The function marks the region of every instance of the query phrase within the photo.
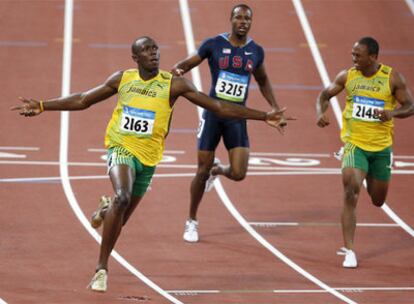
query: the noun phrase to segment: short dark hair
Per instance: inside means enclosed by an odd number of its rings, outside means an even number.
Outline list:
[[[131,50],[133,54],[137,54],[138,48],[138,43],[139,41],[144,39],[147,40],[154,40],[151,37],[147,36],[142,36],[137,38],[136,38],[132,44],[131,46]]]
[[[251,15],[253,15],[253,11],[252,10],[248,5],[244,4],[239,4],[235,6],[234,6],[231,11],[231,14],[230,19],[233,18],[235,10],[238,8],[242,8],[250,11],[251,13]]]
[[[368,51],[368,54],[371,55],[377,55],[378,57],[379,51],[379,45],[377,41],[374,38],[370,37],[362,37],[358,42],[358,43],[366,46]]]

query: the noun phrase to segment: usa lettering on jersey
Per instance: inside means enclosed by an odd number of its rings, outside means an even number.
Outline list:
[[[247,59],[244,65],[243,58],[240,56],[234,56],[232,59],[232,67],[236,69],[243,68],[248,72],[252,72],[253,70],[253,62],[251,59]],[[219,57],[219,68],[222,69],[226,69],[229,67],[230,61],[230,56]]]

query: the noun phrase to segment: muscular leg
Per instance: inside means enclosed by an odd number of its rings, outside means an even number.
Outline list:
[[[142,197],[138,196],[132,196],[131,202],[128,207],[124,215],[123,225],[125,225],[129,219],[132,214],[139,203],[141,201]]]
[[[353,250],[353,242],[355,233],[356,225],[356,207],[362,183],[367,173],[355,168],[344,168],[342,171],[342,176],[344,191],[344,202],[341,216],[341,220],[343,236],[344,244],[347,249]]]
[[[131,196],[134,179],[134,172],[128,165],[116,165],[110,171],[110,178],[115,192],[115,196],[110,206],[105,213],[103,228],[102,239],[100,250],[99,261],[96,269],[108,269],[108,262],[109,256],[120,234],[124,220],[126,212],[131,205]]]
[[[190,194],[190,207],[189,218],[195,220],[196,220],[197,211],[202,199],[204,192],[205,188],[205,184],[209,176],[210,172],[214,159],[214,151],[198,151],[198,166],[196,174],[191,183]]]
[[[237,147],[229,150],[229,157],[230,165],[225,166],[221,165],[216,166],[211,169],[211,174],[216,175],[223,175],[232,180],[236,181],[240,181],[244,179],[246,175],[248,166],[249,154],[249,148],[241,147]]]
[[[134,211],[136,207],[142,198],[143,197],[137,196],[132,196],[131,201],[124,215],[123,225],[125,225],[128,220]],[[107,211],[109,208],[109,206],[100,210],[100,215],[104,220]]]
[[[388,181],[382,181],[375,179],[371,176],[367,176],[366,178],[367,182],[367,189],[370,196],[373,204],[378,207],[381,207],[384,203],[387,195],[389,183]]]

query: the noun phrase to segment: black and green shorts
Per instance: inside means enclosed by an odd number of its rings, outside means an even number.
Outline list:
[[[117,165],[127,165],[132,168],[135,173],[135,180],[133,186],[132,195],[142,197],[147,190],[151,182],[156,166],[146,166],[139,161],[140,160],[123,147],[116,146],[108,149],[107,156],[107,161],[108,173],[111,168]]]
[[[391,177],[392,162],[393,160],[392,147],[388,147],[383,150],[374,152],[364,150],[350,143],[346,143],[344,149],[344,153],[342,161],[342,169],[347,168],[357,168],[367,173],[367,175],[381,181],[389,181]]]

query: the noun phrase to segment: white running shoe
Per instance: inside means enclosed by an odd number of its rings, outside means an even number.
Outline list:
[[[340,161],[342,161],[342,160],[344,153],[344,147],[341,147],[338,152],[334,152],[333,154],[336,159]]]
[[[87,288],[89,288],[93,291],[100,292],[105,292],[107,289],[107,271],[104,269],[99,269],[101,270],[97,271],[89,284]]]
[[[218,175],[214,175],[210,173],[210,176],[206,182],[205,187],[204,193],[205,192],[209,192],[213,188],[215,180],[217,179]],[[220,160],[217,158],[215,158],[213,163],[213,167],[217,166],[221,164]]]
[[[188,242],[195,243],[193,242],[198,242],[199,238],[198,233],[198,221],[190,219],[189,218],[186,222],[185,226],[185,230],[183,235],[183,239]]]
[[[344,268],[356,268],[357,266],[358,265],[356,256],[354,251],[346,248],[344,247],[342,247],[340,252],[337,253],[345,256],[344,260],[342,265],[343,265]]]

